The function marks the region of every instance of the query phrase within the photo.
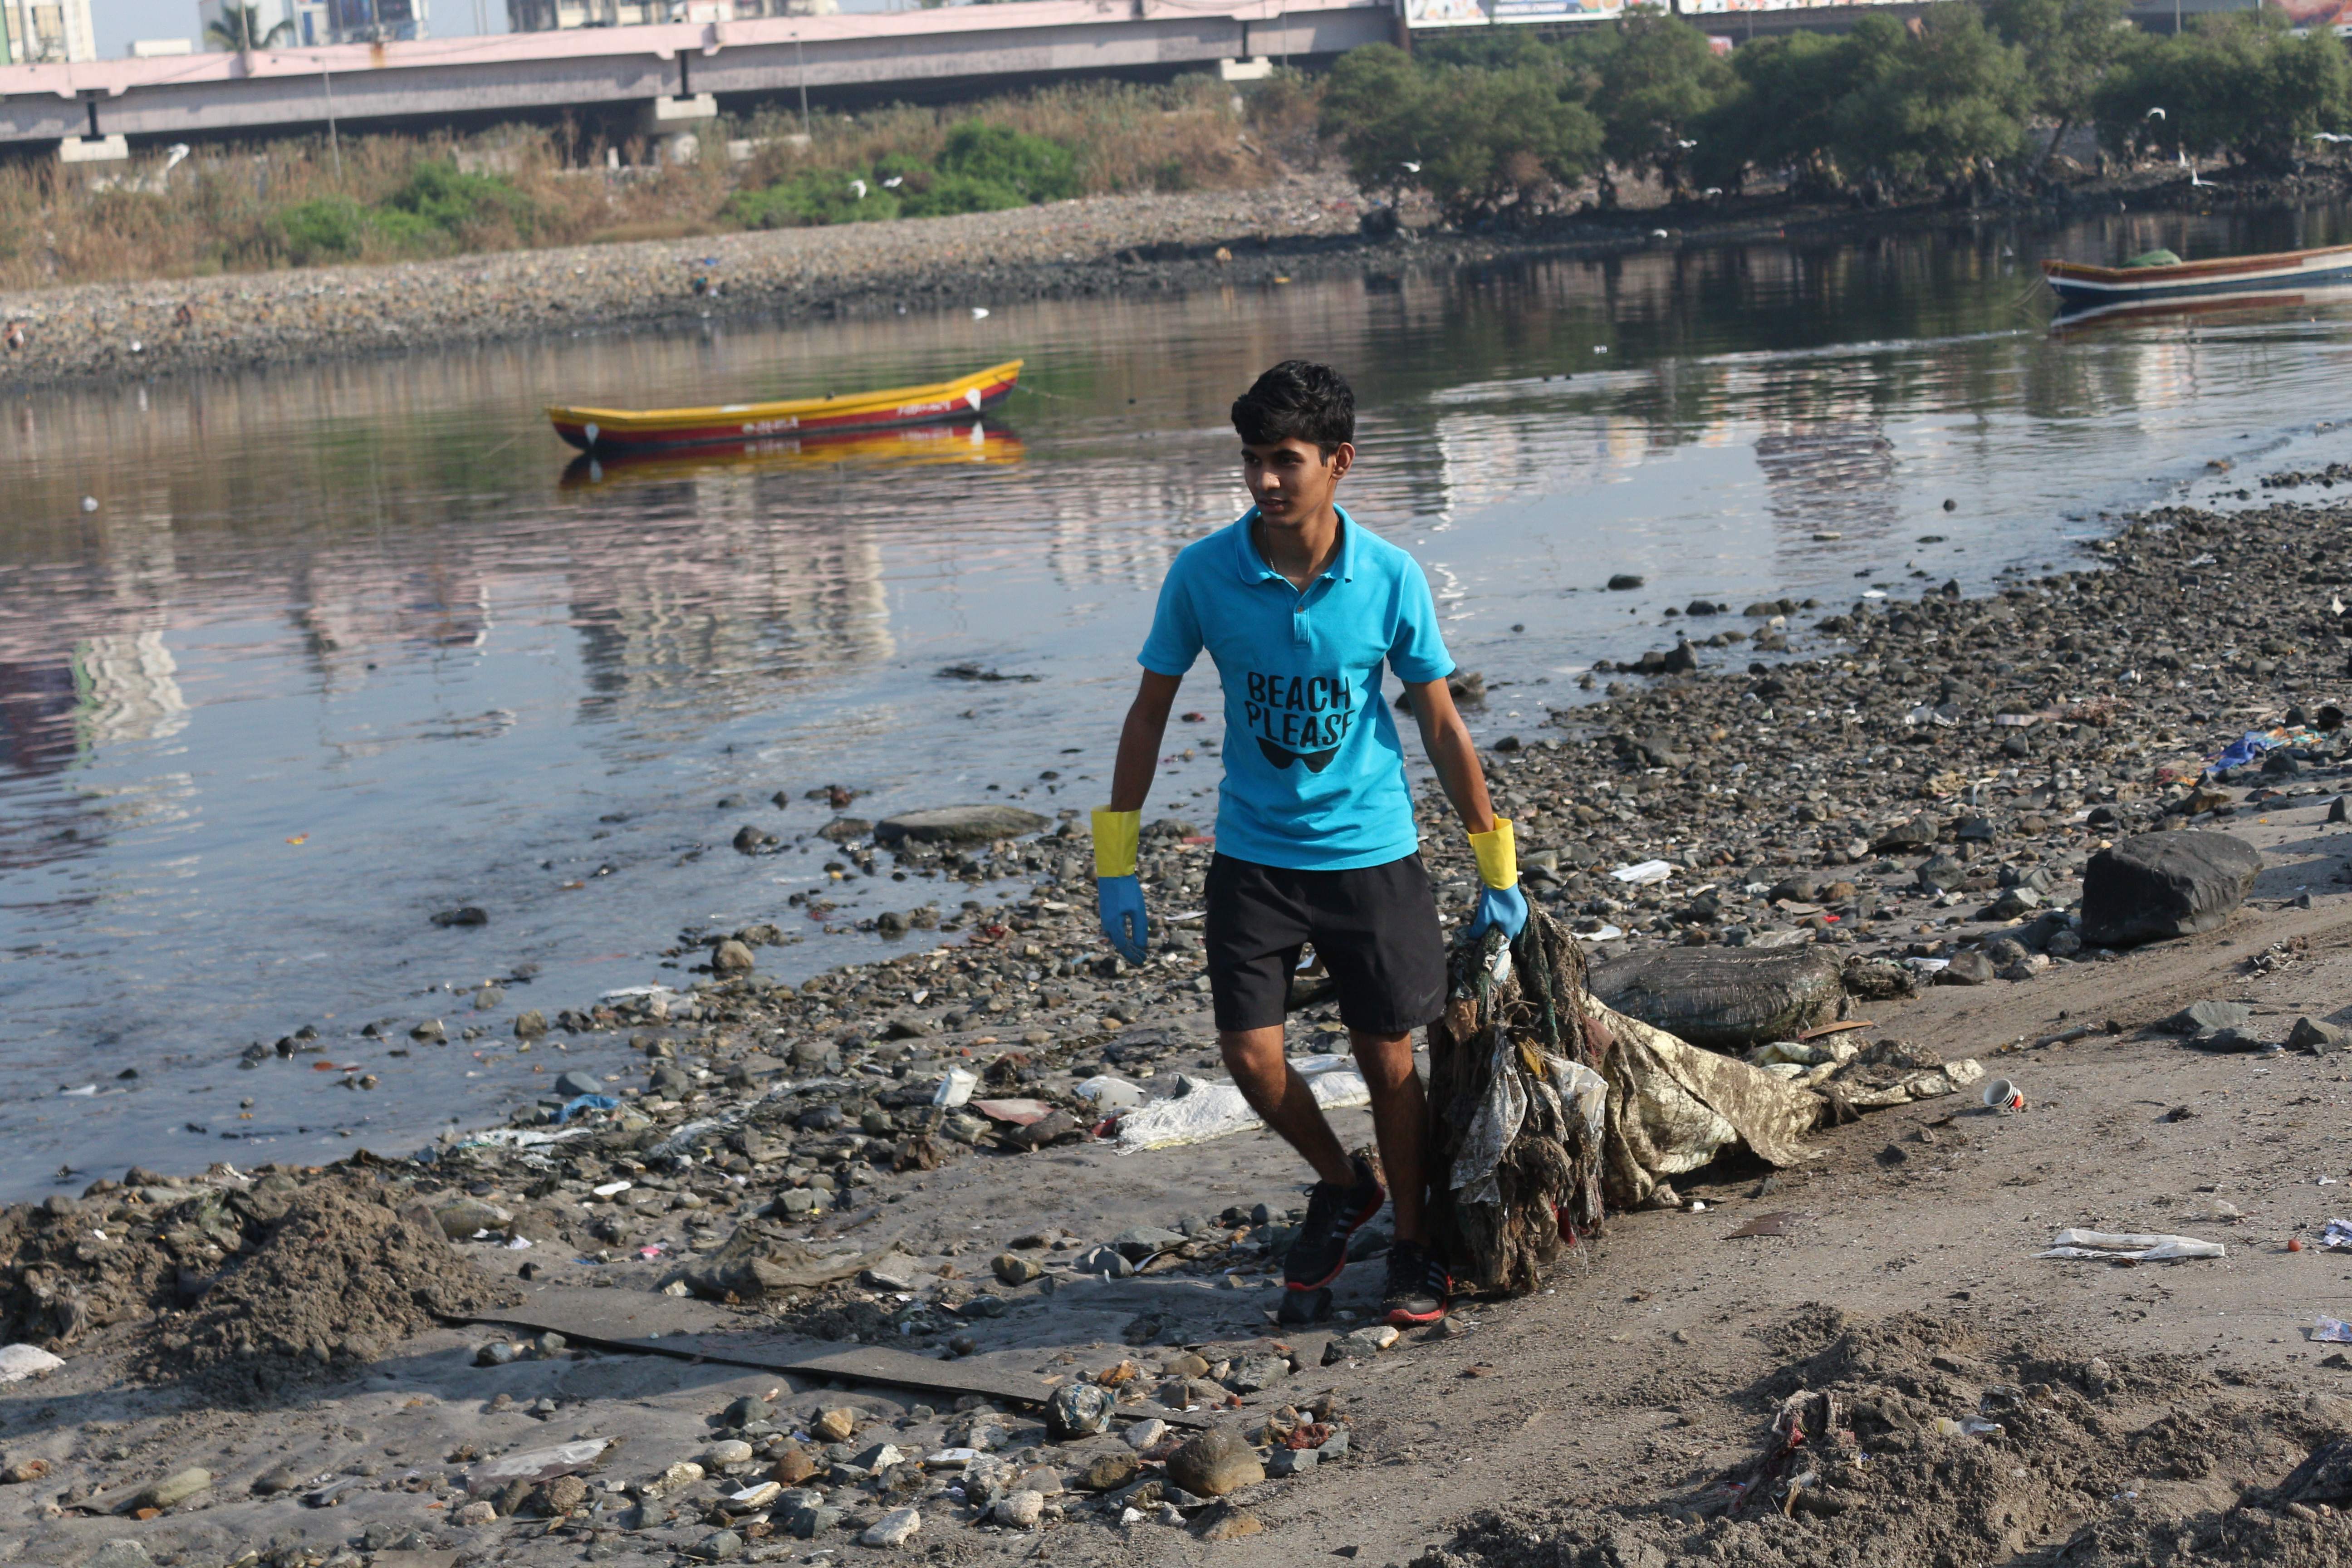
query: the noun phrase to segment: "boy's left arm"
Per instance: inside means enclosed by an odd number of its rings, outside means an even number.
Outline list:
[[[1407,684],[1405,689],[1427,754],[1453,806],[1467,832],[1484,885],[1470,933],[1475,935],[1493,924],[1516,940],[1529,914],[1525,896],[1518,889],[1513,825],[1494,813],[1474,743],[1452,700],[1446,679]]]

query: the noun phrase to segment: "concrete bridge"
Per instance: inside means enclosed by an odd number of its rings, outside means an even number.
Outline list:
[[[310,132],[475,126],[566,113],[659,134],[756,101],[834,104],[952,98],[1094,76],[1149,79],[1223,68],[1232,76],[1255,75],[1275,60],[1320,65],[1363,43],[1398,40],[1400,18],[1392,0],[1023,0],[1019,3],[904,12],[646,26],[411,42],[0,68],[0,152],[55,153],[69,163],[119,160],[133,145]]]

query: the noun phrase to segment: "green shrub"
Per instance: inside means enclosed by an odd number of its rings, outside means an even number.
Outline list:
[[[725,205],[720,216],[746,228],[775,228],[862,221],[886,221],[900,216],[901,203],[898,193],[883,185],[871,171],[806,170],[775,185],[760,190],[737,193]],[[862,199],[853,181],[862,181],[866,188]]]
[[[326,195],[287,206],[277,213],[273,226],[289,259],[298,266],[348,258],[359,255],[364,237],[367,215],[360,204],[346,195]]]
[[[1018,191],[997,182],[958,174],[938,174],[929,177],[918,190],[914,179],[908,178],[907,194],[901,198],[901,209],[905,216],[922,217],[1011,209],[1030,205]]]
[[[951,129],[936,163],[940,174],[1003,187],[1028,202],[1040,203],[1073,198],[1082,193],[1075,153],[1058,142],[1002,125],[969,121]]]
[[[530,199],[502,177],[464,174],[454,163],[433,160],[417,164],[406,183],[385,198],[383,217],[391,219],[384,232],[424,240],[433,229],[453,239],[474,228],[503,224],[513,228],[520,238],[529,238],[536,226]],[[404,224],[392,214],[403,215],[416,221]]]

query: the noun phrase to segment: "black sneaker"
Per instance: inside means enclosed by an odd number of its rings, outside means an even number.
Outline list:
[[[1348,1245],[1355,1232],[1376,1215],[1387,1196],[1366,1161],[1360,1156],[1352,1161],[1357,1181],[1347,1188],[1328,1182],[1318,1182],[1311,1188],[1307,1211],[1285,1257],[1286,1287],[1294,1291],[1313,1291],[1330,1285],[1346,1268]]]
[[[1388,1253],[1386,1280],[1381,1307],[1384,1321],[1397,1327],[1412,1327],[1437,1322],[1447,1314],[1451,1290],[1450,1275],[1443,1262],[1421,1244],[1398,1239]]]

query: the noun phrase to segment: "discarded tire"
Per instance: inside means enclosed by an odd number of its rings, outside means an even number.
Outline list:
[[[2130,837],[2092,858],[2084,870],[2081,935],[2087,942],[2118,946],[2201,932],[2221,926],[2242,902],[2263,866],[2259,853],[2244,841],[2221,832],[2187,830]]]
[[[1752,1046],[1792,1037],[1835,1017],[1843,993],[1840,962],[1822,947],[1808,946],[1765,949],[1667,949],[1626,956],[1593,967],[1589,988],[1606,1005],[1694,1044],[1717,1050],[1742,1051]]]

